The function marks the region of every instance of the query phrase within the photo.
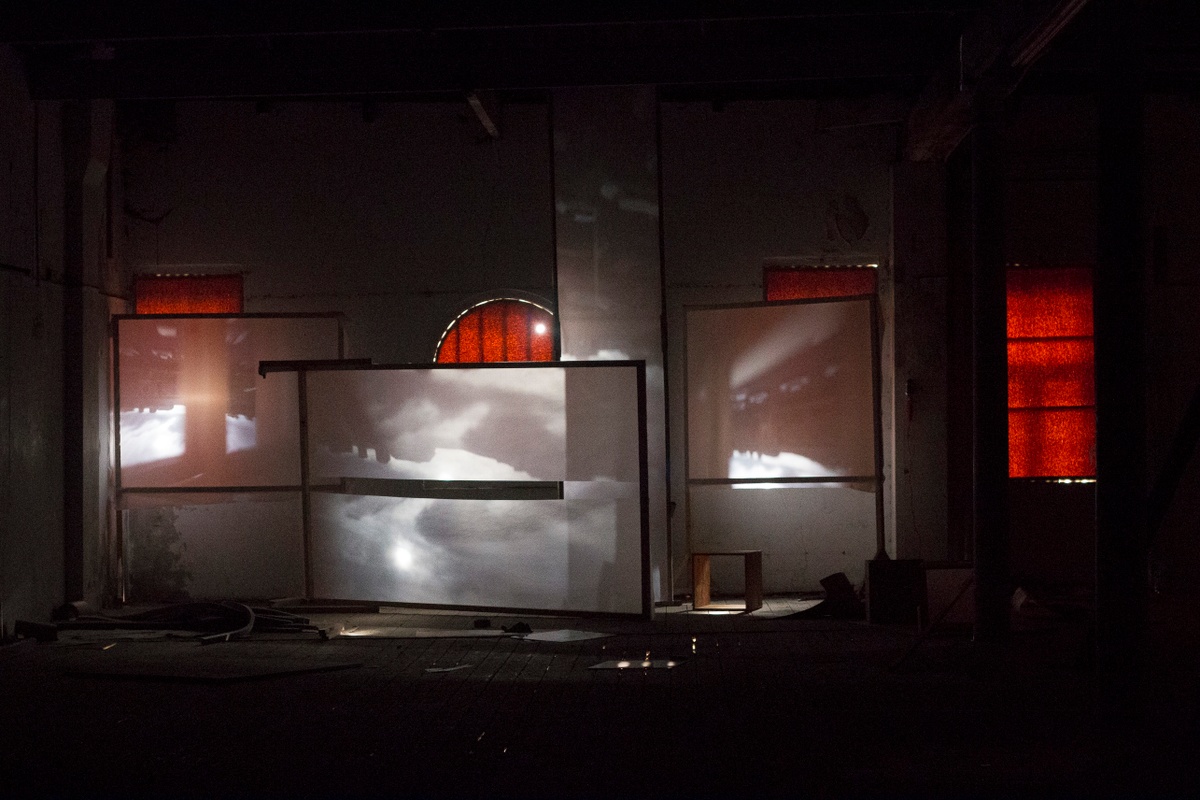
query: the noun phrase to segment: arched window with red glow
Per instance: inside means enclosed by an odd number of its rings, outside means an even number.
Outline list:
[[[1012,267],[1007,272],[1009,475],[1015,478],[1085,478],[1095,476],[1096,409],[1095,404],[1092,271],[1085,267]]]
[[[552,361],[555,357],[555,316],[546,308],[530,301],[513,298],[500,298],[479,303],[466,310],[455,319],[443,334],[438,344],[435,359],[436,363],[470,363]]]

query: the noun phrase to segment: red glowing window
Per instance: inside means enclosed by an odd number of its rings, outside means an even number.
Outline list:
[[[769,266],[764,267],[764,300],[771,301],[827,298],[876,294],[877,285],[877,268],[868,266],[824,267],[802,266]]]
[[[1007,274],[1009,477],[1091,477],[1095,475],[1095,391],[1091,269],[1080,267],[1041,268],[1011,267]]]
[[[478,304],[464,312],[448,327],[439,343],[435,360],[439,363],[476,363],[499,362],[554,361],[554,316],[548,309],[528,301],[509,298],[503,298]]]
[[[220,314],[243,313],[243,278],[240,274],[228,275],[137,275],[134,280],[135,314],[182,314],[205,313]]]

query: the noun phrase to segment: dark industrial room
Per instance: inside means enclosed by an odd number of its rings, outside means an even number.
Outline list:
[[[1200,303],[1200,39],[1200,11],[1191,0],[759,0],[687,3],[250,0],[14,1],[0,20],[0,265],[3,335],[0,396],[0,795],[15,797],[1180,797],[1200,792],[1200,344],[1190,328]]]

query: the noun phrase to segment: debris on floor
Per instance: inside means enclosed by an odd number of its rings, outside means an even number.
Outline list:
[[[273,608],[259,608],[232,601],[178,603],[142,612],[119,615],[89,613],[86,604],[69,604],[56,610],[57,621],[47,624],[18,621],[15,630],[18,636],[36,639],[41,642],[55,641],[60,631],[184,631],[196,633],[201,644],[209,644],[245,637],[252,633],[314,633],[325,639],[325,631],[311,624],[308,619]]]
[[[449,667],[428,667],[423,670],[427,673],[442,673],[451,672],[471,667],[474,665],[468,664],[460,664]]]

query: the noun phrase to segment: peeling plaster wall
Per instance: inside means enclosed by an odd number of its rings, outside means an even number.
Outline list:
[[[881,96],[849,100],[805,100],[729,103],[718,110],[708,103],[663,103],[662,108],[662,153],[670,419],[671,491],[678,508],[672,519],[675,591],[689,591],[688,546],[683,507],[685,499],[684,310],[686,306],[760,301],[763,297],[762,270],[765,262],[775,259],[807,264],[880,263],[881,355],[883,366],[883,409],[891,408],[893,343],[891,249],[891,163],[896,151],[896,120],[903,118],[901,99]],[[884,413],[886,529],[889,550],[895,554],[895,515],[891,413]]]

